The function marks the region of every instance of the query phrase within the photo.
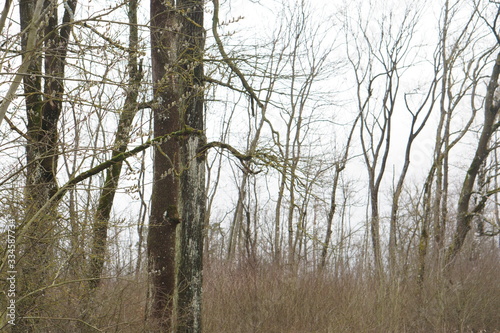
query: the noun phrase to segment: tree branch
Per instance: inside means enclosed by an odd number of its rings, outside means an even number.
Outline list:
[[[243,74],[239,69],[229,57],[225,50],[222,42],[218,33],[217,29],[219,18],[219,0],[213,0],[214,10],[212,22],[212,29],[215,40],[220,53],[226,63],[231,69],[240,79],[245,89],[251,97],[257,104],[262,110],[264,107],[263,103],[260,100],[253,89],[245,78]]]
[[[20,226],[20,230],[17,236],[19,240],[22,236],[23,237],[30,225],[35,221],[41,218],[42,214],[51,206],[56,203],[64,197],[68,190],[80,182],[89,178],[117,163],[121,162],[130,157],[154,145],[160,144],[172,138],[184,137],[192,135],[204,135],[203,131],[194,129],[189,127],[184,128],[184,129],[161,136],[149,140],[133,149],[117,155],[110,159],[70,179],[62,186],[58,190],[29,220]],[[7,262],[7,252],[5,251],[0,264],[0,273]]]
[[[236,149],[228,144],[216,141],[208,143],[201,148],[198,153],[203,154],[207,152],[210,148],[212,148],[216,147],[228,150],[230,153],[241,161],[248,161],[254,156],[250,155],[246,155],[241,153]]]

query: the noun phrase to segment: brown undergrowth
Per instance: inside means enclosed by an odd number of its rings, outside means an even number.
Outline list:
[[[286,268],[263,264],[251,266],[213,263],[207,268],[205,281],[204,326],[207,333],[287,332],[291,333],[306,332],[322,332],[326,333],[349,332],[500,332],[500,318],[498,311],[500,304],[500,262],[498,256],[491,253],[479,258],[471,259],[464,256],[458,259],[454,267],[445,272],[439,272],[435,269],[430,271],[423,284],[419,285],[416,278],[410,273],[406,276],[399,276],[390,281],[376,281],[361,269],[353,268],[336,277],[327,271],[322,273],[312,272],[293,274]]]
[[[409,265],[404,274],[396,274],[391,278],[375,279],[369,269],[354,265],[345,265],[342,270],[303,270],[261,262],[247,263],[243,260],[238,263],[231,263],[220,260],[207,260],[205,265],[204,288],[204,333],[290,333],[385,332],[492,333],[500,333],[500,259],[497,248],[461,254],[454,266],[444,271],[429,264],[423,284],[418,283],[416,265]],[[54,301],[47,304],[52,308],[46,310],[52,315],[41,320],[40,332],[161,332],[154,329],[154,323],[145,321],[147,287],[145,274],[139,278],[127,277],[104,279],[96,294],[87,306],[81,302],[86,289],[85,283],[71,283],[47,291],[46,297]]]

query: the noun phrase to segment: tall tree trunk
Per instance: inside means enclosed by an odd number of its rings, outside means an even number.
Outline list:
[[[43,116],[42,83],[42,61],[41,54],[33,54],[27,71],[33,75],[24,75],[23,79],[27,120],[28,136],[30,140],[26,147],[27,176],[25,193],[26,211],[25,221],[28,221],[40,208],[47,199],[50,185],[45,182],[55,179],[47,174],[47,170],[51,174],[52,169],[44,170],[41,164],[42,160],[37,158],[47,148],[41,141],[44,135],[41,126],[41,120]],[[39,236],[47,233],[47,229],[50,229],[48,218],[47,223],[43,224],[39,221],[34,222],[26,234],[26,240],[18,240],[20,254],[24,257],[23,262],[18,264],[17,269],[20,274],[18,289],[19,295],[24,295],[43,285],[45,280],[44,276],[47,272],[48,258],[48,245],[50,241],[46,235],[43,240]],[[37,322],[25,320],[24,316],[41,315],[35,305],[41,295],[39,294],[17,303],[17,311],[18,321],[14,327],[14,332],[32,332]],[[20,1],[21,30],[26,32],[33,19],[34,1]],[[22,48],[26,49],[27,36],[22,34]]]
[[[149,316],[163,328],[168,329],[171,324],[175,286],[175,263],[176,229],[179,221],[178,210],[178,203],[179,183],[177,174],[179,170],[179,144],[177,140],[169,140],[157,146],[154,153],[153,172],[153,183],[151,201],[151,207],[147,240],[148,276],[150,280],[150,311]],[[165,1],[157,0],[151,0],[151,53],[154,102],[152,107],[154,120],[154,137],[180,130],[180,112],[179,107],[182,94],[179,83],[180,77],[177,67],[178,39],[177,22],[177,16],[174,8]]]
[[[45,1],[44,6],[48,13],[44,31],[40,31],[38,43],[43,40],[43,51],[31,56],[28,71],[31,75],[23,76],[27,121],[27,181],[25,193],[26,209],[26,221],[30,220],[57,191],[58,187],[56,178],[58,153],[58,136],[57,123],[62,110],[64,89],[63,81],[68,42],[76,1],[72,0],[68,2],[64,12],[63,24],[59,27],[57,2]],[[56,217],[56,207],[54,206],[32,223],[25,232],[25,239],[18,240],[21,259],[18,266],[19,273],[19,295],[25,295],[43,287],[47,284],[50,271],[51,253],[54,241],[52,233]],[[16,332],[32,332],[37,324],[37,320],[24,320],[26,316],[34,317],[41,316],[43,308],[40,297],[43,296],[43,291],[33,293],[18,303],[17,310],[20,321],[12,328]],[[33,0],[22,0],[20,6],[21,31],[27,32],[30,25],[40,24],[34,15],[37,2]],[[28,34],[22,34],[22,49],[27,52]],[[42,70],[42,52],[44,61]],[[42,77],[43,73],[43,87],[42,91]]]
[[[206,143],[205,137],[197,133],[204,133],[204,118],[203,59],[205,39],[205,32],[203,27],[204,11],[204,0],[184,0],[178,2],[178,7],[184,11],[182,23],[181,64],[184,82],[184,95],[186,99],[182,105],[182,124],[184,128],[196,130],[190,135],[185,136],[181,142],[181,167],[180,184],[181,216],[178,260],[177,293],[177,322],[176,333],[202,332],[201,312],[202,300],[203,238],[206,196],[205,189],[205,155],[199,153]]]
[[[205,158],[200,152],[205,144],[204,132],[203,81],[203,55],[205,35],[203,24],[204,2],[200,0],[180,0],[173,4],[157,0],[151,0],[151,24],[152,60],[154,91],[154,131],[156,136],[184,129],[186,135],[176,140],[170,140],[158,146],[155,152],[150,224],[148,236],[148,267],[151,280],[151,317],[157,321],[162,329],[171,329],[174,295],[176,300],[175,332],[201,332],[201,294],[203,247],[203,229],[205,217]],[[176,248],[176,231],[179,235]]]

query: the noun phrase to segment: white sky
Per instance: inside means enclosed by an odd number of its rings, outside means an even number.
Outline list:
[[[329,73],[315,88],[325,93],[318,100],[328,102],[326,106],[319,107],[311,102],[307,107],[307,112],[322,120],[310,128],[311,141],[321,142],[321,146],[311,150],[315,155],[334,153],[333,144],[343,147],[347,126],[337,125],[348,123],[357,113],[352,69],[347,65]],[[346,40],[341,29],[346,16],[355,20],[361,15],[373,37],[378,38],[378,22],[388,22],[391,12],[395,26],[402,21],[406,8],[403,1],[330,1],[310,0],[313,24],[323,23],[325,28],[331,28],[322,41],[327,45],[334,43],[335,47],[329,59],[333,62],[345,63],[346,45],[353,49],[352,39]],[[263,45],[272,39],[283,15],[282,1],[263,1],[259,4],[249,0],[221,0],[221,21],[228,22],[243,17],[236,22],[221,26],[220,33],[225,36],[227,51],[244,49],[246,53],[255,55],[267,52]],[[408,59],[408,63],[419,62],[407,71],[401,80],[401,92],[413,92],[417,84],[425,88],[431,73],[430,61],[438,39],[437,30],[443,1],[421,1],[406,1],[421,11],[414,36],[411,43],[415,50]],[[401,165],[401,151],[406,140],[408,119],[401,99],[393,123],[393,144],[381,194],[382,206],[387,208],[385,197],[389,195],[394,178],[398,176]],[[428,170],[434,147],[436,120],[437,114],[433,114],[428,129],[424,130],[414,145],[412,153],[412,162],[408,183],[421,183]],[[236,201],[234,181],[229,165],[226,161],[214,217],[223,216],[230,212]],[[246,103],[239,103],[231,127],[229,142],[241,150],[245,149],[248,121]],[[359,190],[356,200],[366,201],[366,173],[362,160],[359,156],[348,165],[346,178],[354,179]],[[224,103],[216,103],[208,108],[207,130],[210,139],[219,139]],[[471,154],[470,148],[466,144],[456,148],[452,161],[452,180],[457,181],[462,176]],[[268,178],[257,176],[262,193],[261,202],[266,203],[264,208],[273,211],[276,186],[276,177],[271,171]],[[138,201],[123,193],[117,196],[115,212],[116,217],[131,218],[138,210]],[[456,8],[458,12],[451,29],[451,40],[457,36],[453,33],[463,27],[465,18],[470,11],[470,2],[464,1]],[[95,0],[79,4],[79,12],[82,17],[96,14],[96,8],[115,4],[112,0],[105,2]],[[111,23],[95,25],[104,33],[113,28],[111,35],[118,40],[126,40],[126,26]],[[460,129],[469,113],[466,101],[461,107],[462,111],[453,121],[454,130]],[[269,109],[269,117],[275,121],[276,128],[282,131],[284,127],[278,110]],[[110,100],[118,109],[120,104],[119,89],[114,93],[111,88],[103,98]],[[217,97],[224,98],[230,109],[238,97],[219,90]],[[142,24],[147,24],[149,12],[147,1],[143,1],[140,18]],[[365,212],[364,208],[353,211],[353,224],[363,221]],[[475,45],[470,51],[480,53],[492,38],[485,38],[484,44]],[[125,16],[125,9],[121,8],[108,18],[110,20]],[[211,2],[207,6],[206,20],[208,31],[211,24]],[[360,150],[359,140],[356,140],[352,154],[359,155]],[[8,150],[13,156],[22,154],[22,149]],[[268,60],[264,58],[255,62],[262,67]],[[149,31],[144,27],[141,31],[146,39]],[[119,72],[123,63],[117,62],[115,70]],[[269,130],[265,130],[263,139],[269,138]],[[115,115],[107,118],[110,123],[116,120]],[[210,30],[207,44],[213,43]],[[471,134],[464,142],[475,139]],[[288,1],[291,7],[299,1]],[[279,102],[286,102],[288,98],[282,97]],[[328,191],[318,193],[327,197]],[[16,4],[12,10],[16,13],[18,9]],[[112,132],[113,126],[109,124],[108,130]],[[144,59],[147,65],[148,50]],[[489,74],[489,66],[484,73]],[[6,133],[5,123],[2,129]],[[397,176],[391,174],[394,169]],[[63,172],[61,179],[66,179]],[[94,36],[96,42],[101,42]],[[276,87],[282,89],[284,85]]]

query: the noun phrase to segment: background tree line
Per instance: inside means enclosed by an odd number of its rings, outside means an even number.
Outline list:
[[[389,2],[341,2],[324,4],[303,0],[266,3],[189,0],[80,3],[76,1],[6,0],[0,19],[1,45],[1,218],[3,226],[16,225],[16,326],[9,325],[4,312],[0,328],[14,332],[173,331],[177,332],[380,331],[456,331],[492,330],[500,326],[495,312],[498,307],[498,236],[500,228],[497,144],[500,60],[499,5],[493,1]],[[7,232],[2,233],[2,281],[7,277]],[[8,297],[3,295],[2,311],[7,311]]]

